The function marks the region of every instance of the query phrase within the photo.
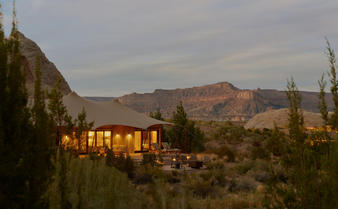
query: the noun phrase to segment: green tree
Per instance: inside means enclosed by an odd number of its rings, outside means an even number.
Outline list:
[[[322,131],[313,131],[309,134],[305,134],[303,117],[300,108],[301,101],[297,87],[293,79],[287,83],[287,93],[289,101],[289,139],[285,143],[284,149],[281,156],[281,160],[284,173],[283,178],[278,173],[272,165],[271,176],[266,193],[266,208],[290,208],[294,209],[311,208],[326,209],[338,207],[338,201],[335,197],[338,189],[338,165],[337,161],[338,157],[338,147],[337,140],[329,135],[326,130]],[[323,76],[319,82],[320,92],[319,96],[320,100],[319,106],[324,122],[323,126],[325,126],[327,121],[325,121],[327,114],[324,89],[326,85]],[[335,70],[331,70],[331,81],[335,79]],[[331,83],[331,90],[335,88],[335,81]],[[329,53],[333,52],[329,48]]]
[[[5,39],[1,21],[0,34],[0,94],[1,98],[0,107],[0,156],[1,154],[0,163],[0,204],[2,208],[48,208],[47,202],[43,197],[50,178],[50,172],[52,168],[50,161],[51,149],[49,142],[50,135],[48,114],[44,110],[44,98],[41,88],[39,69],[37,65],[36,74],[37,80],[35,84],[34,107],[30,110],[27,105],[28,97],[25,85],[25,78],[26,66],[23,65],[18,33],[15,6],[14,6],[13,13],[12,30],[9,38]]]
[[[67,109],[63,102],[63,95],[61,91],[61,87],[60,84],[61,80],[60,77],[54,87],[48,95],[49,102],[48,104],[48,108],[51,114],[52,118],[54,122],[54,126],[56,135],[56,144],[61,147],[61,130],[70,133],[71,129],[72,130],[74,125],[72,121],[72,117],[68,114]]]
[[[94,121],[90,122],[87,122],[87,117],[85,109],[83,108],[81,112],[78,115],[77,119],[74,120],[74,123],[76,127],[75,135],[78,140],[78,143],[79,151],[81,151],[81,146],[84,142],[83,141],[86,136],[83,136],[87,134],[89,130],[91,130],[94,124]]]
[[[338,84],[336,72],[336,60],[335,53],[328,40],[327,41],[327,55],[329,60],[329,64],[330,70],[328,74],[329,74],[330,81],[331,85],[331,88],[330,88],[333,100],[334,105],[333,109],[333,113],[330,119],[330,124],[331,124],[333,129],[337,130],[338,128]]]
[[[320,80],[318,80],[319,89],[320,89],[319,95],[319,99],[318,108],[321,114],[321,116],[324,122],[323,127],[324,125],[325,129],[328,124],[329,120],[327,106],[325,98],[326,92],[325,94],[325,90],[327,83],[324,78],[324,74],[322,74],[322,76]]]
[[[158,120],[164,121],[164,117],[163,119],[160,109],[158,108],[154,114],[153,117],[154,118]]]
[[[54,137],[53,124],[51,118],[47,112],[46,113],[45,96],[44,91],[42,91],[41,82],[40,59],[38,56],[36,60],[35,76],[34,99],[34,104],[31,111],[32,113],[32,117],[34,132],[33,136],[29,142],[28,146],[30,150],[34,150],[36,152],[30,152],[26,158],[29,159],[30,164],[29,181],[27,181],[26,185],[28,188],[28,205],[32,208],[49,208],[47,200],[43,196],[45,193],[50,182],[50,178],[52,174],[53,167],[51,161],[53,152],[54,144]]]
[[[174,125],[169,131],[168,136],[172,146],[178,148],[180,148],[183,152],[187,152],[188,153],[192,151],[198,152],[204,149],[203,144],[204,139],[204,135],[202,131],[197,127],[195,127],[195,123],[193,121],[189,121],[187,117],[187,115],[184,109],[182,102],[180,102],[176,109],[176,112],[173,113],[173,119]]]
[[[297,87],[293,78],[291,78],[291,79],[287,81],[287,89],[286,94],[289,101],[289,122],[288,126],[290,138],[299,144],[303,144],[305,140],[306,134],[305,136],[304,120],[301,108],[301,97]]]
[[[23,208],[27,207],[26,203],[27,199],[27,190],[26,183],[29,179],[29,174],[27,173],[30,163],[26,156],[29,151],[27,147],[30,138],[32,138],[33,128],[30,118],[30,112],[27,106],[27,93],[25,87],[25,77],[21,67],[21,57],[19,47],[19,43],[16,25],[16,19],[15,10],[13,10],[13,28],[9,39],[5,39],[1,21],[0,43],[0,95],[1,99],[0,106],[0,187],[0,204],[2,208]]]

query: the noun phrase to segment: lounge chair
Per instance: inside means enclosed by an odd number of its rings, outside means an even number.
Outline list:
[[[164,151],[168,153],[179,153],[182,151],[180,149],[174,148],[173,149],[169,147],[171,146],[166,142],[162,142],[162,146],[164,147]]]

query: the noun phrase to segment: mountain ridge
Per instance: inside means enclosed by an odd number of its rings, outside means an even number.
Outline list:
[[[41,79],[42,89],[47,89],[49,90],[54,87],[55,83],[60,79],[61,92],[65,95],[71,92],[71,89],[69,85],[57,68],[54,63],[49,60],[41,49],[37,43],[26,37],[23,33],[19,32],[20,49],[23,59],[23,64],[26,69],[26,85],[30,98],[34,93],[35,71],[36,57],[39,57],[40,61]]]
[[[202,120],[219,120],[244,121],[248,120],[257,114],[268,110],[279,109],[288,107],[288,101],[285,94],[285,91],[281,91],[272,89],[240,89],[228,82],[218,82],[218,83],[188,88],[180,88],[168,90],[164,89],[157,89],[150,93],[132,93],[116,98],[119,102],[140,112],[145,113],[153,112],[160,109],[164,117],[168,118],[172,116],[172,112],[176,109],[177,105],[181,100],[188,115],[191,119]],[[313,112],[318,112],[317,108],[318,100],[318,92],[313,92],[299,91],[303,99],[302,106],[305,110]],[[330,99],[331,95],[327,93],[327,99],[329,108],[333,105]]]

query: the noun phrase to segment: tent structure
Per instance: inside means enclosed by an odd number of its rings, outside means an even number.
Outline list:
[[[114,151],[131,153],[136,152],[146,152],[151,150],[154,143],[161,145],[162,139],[162,125],[170,125],[170,123],[154,119],[124,106],[116,101],[92,101],[79,96],[74,92],[73,92],[63,97],[63,102],[67,108],[68,112],[73,118],[77,118],[78,114],[84,109],[86,112],[88,122],[94,121],[93,130],[87,132],[82,135],[80,139],[76,139],[75,132],[71,135],[63,134],[62,139],[62,143],[66,145],[80,150],[81,153],[87,153],[91,151],[107,148],[113,149]]]

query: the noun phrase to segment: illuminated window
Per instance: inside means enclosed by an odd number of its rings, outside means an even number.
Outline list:
[[[142,144],[143,150],[148,150],[149,148],[149,143],[150,133],[146,134],[144,131],[144,135]]]
[[[105,146],[106,146],[111,149],[111,131],[105,131],[104,134],[104,138]]]
[[[103,131],[97,131],[96,134],[96,141],[97,139],[96,143],[97,147],[103,147],[103,139],[104,141],[103,136]]]
[[[95,135],[95,132],[93,131],[89,131],[88,134],[88,146],[90,147],[94,147],[95,145],[94,139]]]
[[[158,143],[157,135],[157,131],[151,131],[151,144],[156,143]]]
[[[134,135],[135,134],[134,149],[136,151],[141,151],[141,136],[142,132],[140,131],[135,131]]]

